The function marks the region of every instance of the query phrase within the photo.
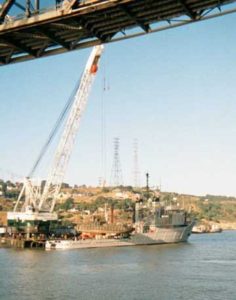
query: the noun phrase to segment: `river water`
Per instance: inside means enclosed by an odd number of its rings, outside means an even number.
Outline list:
[[[206,300],[236,300],[236,231],[226,231],[218,234],[192,235],[187,243],[167,245],[143,246],[101,249],[89,249],[57,251],[0,249],[0,299],[8,300],[13,299],[23,300],[46,299],[97,299],[138,299],[142,300],[147,299],[173,300],[177,299]]]

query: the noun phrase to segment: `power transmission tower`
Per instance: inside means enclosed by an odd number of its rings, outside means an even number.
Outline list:
[[[123,182],[122,177],[121,165],[120,161],[119,152],[119,146],[120,146],[119,142],[119,138],[117,137],[115,138],[114,139],[114,153],[112,169],[111,174],[111,186],[118,186],[122,185]]]
[[[136,188],[140,186],[140,174],[138,160],[138,140],[136,139],[134,139],[133,146],[133,177],[134,175],[133,179],[134,180],[133,182],[135,188],[136,186]]]

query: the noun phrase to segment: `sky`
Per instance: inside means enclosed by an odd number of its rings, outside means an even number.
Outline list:
[[[76,142],[64,181],[74,184],[98,185],[99,177],[104,176],[109,185],[113,158],[113,137],[120,137],[120,159],[124,185],[133,184],[133,140],[138,139],[139,166],[141,183],[145,185],[145,173],[150,172],[150,185],[155,186],[161,184],[162,190],[181,193],[202,195],[209,194],[236,196],[235,176],[236,172],[236,46],[235,31],[236,13],[226,16],[116,43],[107,44],[101,60],[101,65],[91,92],[86,110],[82,119]],[[43,144],[81,74],[85,65],[91,49],[85,49],[61,55],[0,67],[0,84],[1,90],[0,113],[0,177],[12,179],[27,175],[36,159]],[[46,176],[59,136],[46,157],[37,176]],[[102,102],[105,113],[103,130],[106,142],[102,144]],[[102,147],[107,162],[102,164]],[[107,84],[104,92],[104,79]]]

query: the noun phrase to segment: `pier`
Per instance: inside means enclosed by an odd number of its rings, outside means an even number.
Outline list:
[[[23,248],[21,249],[28,248],[45,248],[45,240],[36,239],[30,238],[31,239],[17,237],[13,238],[11,237],[7,237],[1,240],[2,247],[3,246],[9,248]]]

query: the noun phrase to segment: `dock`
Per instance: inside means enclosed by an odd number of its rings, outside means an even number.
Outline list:
[[[29,239],[23,238],[18,238],[20,237],[15,238],[9,237],[5,237],[7,238],[2,238],[1,243],[1,247],[12,248],[22,248],[20,249],[30,248],[34,249],[36,248],[40,249],[44,249],[45,247],[46,240]]]

